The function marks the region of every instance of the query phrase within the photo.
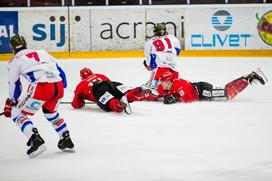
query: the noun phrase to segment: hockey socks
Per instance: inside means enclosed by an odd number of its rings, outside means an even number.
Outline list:
[[[259,83],[263,85],[265,85],[266,82],[268,82],[268,80],[264,73],[262,72],[260,68],[255,69],[257,70],[251,72],[250,74],[243,76],[242,77],[235,80],[227,84],[226,85],[225,87],[227,94],[228,99],[232,99],[239,93],[245,89],[248,85],[248,84],[252,84],[251,85],[255,83],[257,84]]]
[[[67,126],[63,118],[62,119],[58,112],[54,112],[56,113],[46,113],[44,114],[46,118],[52,125],[55,130],[58,134],[61,140],[63,137],[63,133],[67,130]]]
[[[109,106],[112,111],[117,112],[122,112],[123,110],[123,106],[121,105],[119,100],[115,98],[111,99],[109,102]]]
[[[248,85],[249,84],[247,80],[242,77],[232,81],[227,84],[226,85],[225,87],[228,99],[232,99],[239,93],[245,89]]]
[[[67,126],[63,118],[61,118],[58,112],[54,112],[56,113],[45,113],[45,115],[46,119],[50,122],[55,130],[58,134],[60,139],[58,143],[58,148],[65,152],[75,152],[74,147],[74,145],[70,137],[69,131],[67,130]]]
[[[34,127],[32,121],[24,114],[20,114],[15,118],[13,119],[14,123],[19,127],[22,132],[29,140],[33,133],[32,131]]]
[[[115,98],[111,99],[109,102],[109,106],[112,111],[116,112],[120,112],[125,111],[125,113],[130,114],[132,113],[132,111],[128,101],[126,95],[125,95],[119,100]]]

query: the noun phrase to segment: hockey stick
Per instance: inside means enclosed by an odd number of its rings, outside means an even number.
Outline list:
[[[71,104],[73,102],[66,101],[62,101],[64,102],[60,102],[60,104]],[[85,102],[85,104],[95,104],[95,102]]]
[[[0,116],[4,115],[4,112],[2,112],[1,111]]]

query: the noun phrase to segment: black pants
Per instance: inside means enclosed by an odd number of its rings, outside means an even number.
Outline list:
[[[198,94],[200,102],[201,101],[223,101],[227,100],[226,92],[224,88],[218,88],[214,89],[212,84],[205,82],[195,82],[197,83],[192,83],[194,87]]]
[[[118,86],[123,85],[122,83],[111,81],[98,81],[94,83],[92,87],[94,97],[98,106],[103,110],[108,112],[112,111],[109,106],[109,101],[113,98],[119,99],[125,95],[125,93],[121,92],[118,88]]]

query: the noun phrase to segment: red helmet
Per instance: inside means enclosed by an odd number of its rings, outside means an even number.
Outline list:
[[[89,76],[93,74],[93,72],[87,67],[86,67],[81,70],[80,71],[80,75],[82,80]]]
[[[163,72],[165,73],[161,74],[160,79],[160,81],[172,81],[178,78],[178,72],[174,72],[166,71],[168,72]]]

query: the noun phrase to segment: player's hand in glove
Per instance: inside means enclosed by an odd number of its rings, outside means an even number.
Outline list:
[[[8,99],[7,98],[4,109],[4,113],[5,117],[9,117],[7,118],[11,117],[11,111],[14,106],[16,106],[17,102],[13,102],[12,100]]]
[[[172,104],[177,102],[177,98],[175,96],[171,95],[172,96],[165,96],[164,99],[163,103],[166,104]]]

